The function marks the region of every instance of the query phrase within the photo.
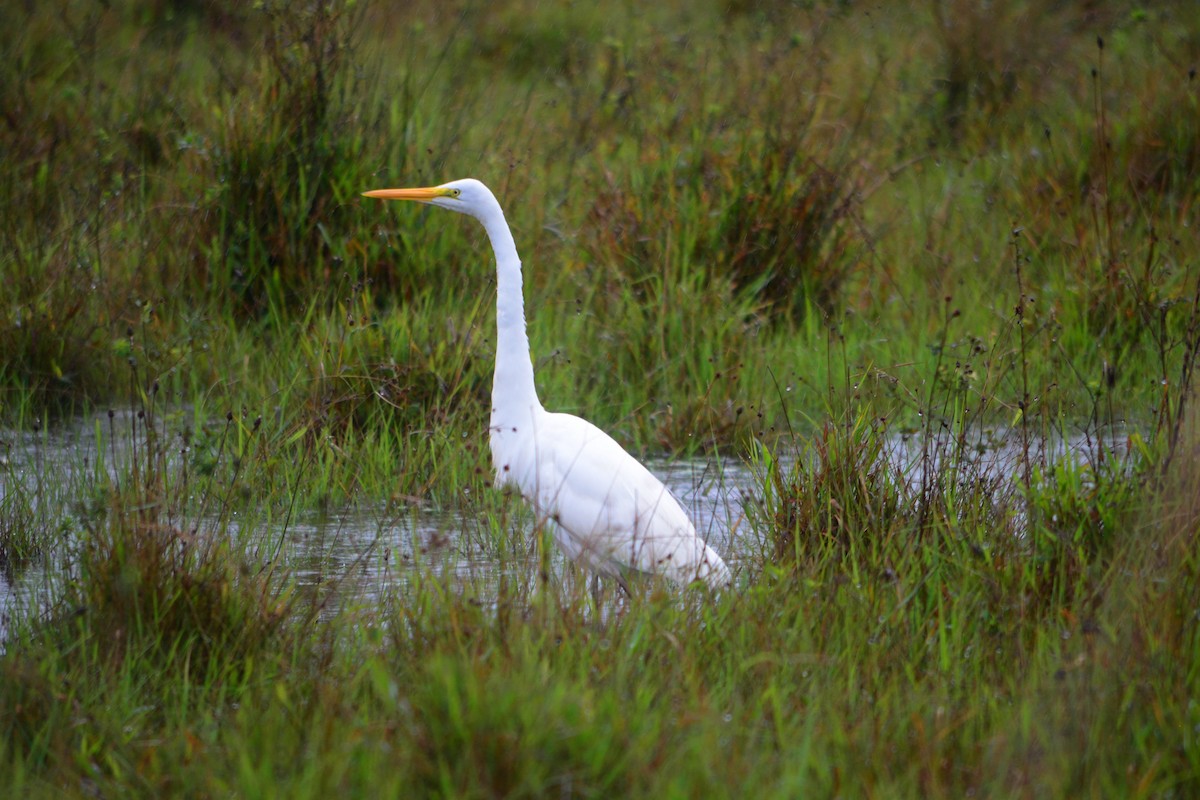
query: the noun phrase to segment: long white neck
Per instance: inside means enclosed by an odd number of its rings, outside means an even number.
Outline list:
[[[530,412],[542,408],[537,397],[524,311],[521,264],[511,232],[498,203],[493,210],[480,218],[487,232],[495,254],[497,271],[497,342],[493,383],[491,424],[493,431],[499,426],[523,425],[528,423]]]

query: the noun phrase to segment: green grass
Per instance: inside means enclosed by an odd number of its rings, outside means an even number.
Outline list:
[[[950,459],[925,482],[904,482],[880,456],[887,432],[861,419],[829,427],[816,443],[820,458],[761,462],[764,490],[751,525],[776,537],[772,551],[740,561],[739,591],[714,599],[698,594],[680,598],[658,586],[599,620],[583,582],[529,582],[504,566],[523,556],[492,546],[502,572],[495,602],[430,564],[368,606],[350,596],[333,617],[322,594],[274,577],[262,546],[266,524],[232,535],[220,515],[194,532],[165,527],[153,506],[180,476],[155,472],[153,450],[122,474],[105,507],[93,509],[65,595],[44,615],[21,616],[1,662],[0,711],[8,788],[32,796],[91,791],[151,796],[224,793],[320,796],[339,791],[483,796],[725,794],[750,786],[761,794],[986,795],[1187,795],[1199,778],[1193,714],[1185,702],[1196,666],[1196,476],[1191,464],[1156,476],[1146,450],[1088,466],[1061,463],[1027,492],[996,493]],[[229,515],[239,516],[258,501],[232,493]]]
[[[1200,33],[1191,5],[936,2],[909,9],[838,3],[665,3],[651,9],[555,2],[294,5],[161,2],[130,8],[69,2],[4,6],[0,202],[0,571],[18,585],[45,569],[61,577],[53,604],[12,612],[0,665],[0,795],[122,795],[789,796],[1190,796],[1197,791],[1197,524],[1193,371],[1200,346],[1198,246]],[[680,600],[660,586],[601,615],[577,573],[545,568],[517,499],[492,492],[484,433],[491,379],[494,279],[486,237],[470,219],[360,199],[365,188],[432,184],[472,175],[500,196],[522,255],[538,385],[547,407],[586,415],[636,452],[748,460],[756,472],[746,531],[764,546],[740,559],[736,594]],[[288,534],[298,515],[358,505],[391,522],[448,510],[498,576],[456,580],[435,551],[377,597],[295,580]],[[94,420],[95,452],[55,462],[55,441],[83,415]],[[1005,467],[978,466],[994,439],[1005,439]],[[1074,460],[1053,456],[1056,441],[1092,441]]]

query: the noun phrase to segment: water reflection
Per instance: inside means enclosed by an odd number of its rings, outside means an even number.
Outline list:
[[[278,553],[280,565],[303,589],[319,594],[333,611],[343,598],[372,600],[411,581],[420,569],[444,577],[486,603],[495,598],[502,578],[520,584],[534,581],[539,571],[532,515],[516,497],[495,512],[495,503],[486,511],[468,506],[455,511],[387,507],[355,502],[333,512],[302,512],[287,523],[226,519],[228,532],[258,543],[255,559],[266,564]],[[0,491],[4,500],[25,502],[29,520],[47,541],[59,539],[58,547],[49,545],[26,570],[0,569],[0,640],[2,644],[12,613],[48,607],[67,569],[65,540],[49,531],[74,532],[83,527],[71,518],[72,510],[97,487],[119,477],[111,465],[129,462],[128,445],[139,422],[130,412],[100,414],[49,434],[7,432],[0,435]],[[999,491],[1010,490],[1025,464],[1052,464],[1061,460],[1092,464],[1128,451],[1128,435],[1119,429],[1101,438],[1083,433],[1075,437],[1024,439],[1019,430],[980,429],[966,434],[971,440],[949,436],[927,438],[899,435],[888,438],[879,458],[898,481],[919,498],[923,481],[949,464],[955,477],[987,481]],[[736,572],[738,561],[765,553],[765,544],[747,522],[759,481],[742,462],[655,460],[646,464],[683,503],[701,535],[717,549]],[[551,566],[558,580],[576,580],[577,573],[556,552]],[[201,518],[200,530],[222,530],[217,520]]]
[[[501,579],[531,583],[539,572],[533,515],[513,496],[499,515],[468,506],[456,511],[436,511],[425,508],[397,509],[357,502],[331,512],[311,511],[297,514],[287,524],[253,521],[234,515],[223,521],[201,517],[199,531],[222,530],[256,544],[248,552],[257,563],[268,563],[278,554],[280,567],[304,590],[320,594],[329,611],[336,610],[342,598],[371,601],[409,582],[422,570],[449,579],[483,602],[495,597]],[[13,614],[35,613],[50,607],[69,568],[70,541],[48,534],[53,528],[72,538],[83,527],[74,516],[82,504],[101,487],[121,479],[120,465],[128,466],[132,457],[130,442],[144,442],[144,424],[133,412],[101,413],[49,432],[6,432],[0,436],[0,491],[5,499],[19,497],[28,509],[30,523],[49,544],[22,569],[0,569],[0,644],[5,640]],[[715,464],[701,461],[657,460],[647,463],[686,507],[698,530],[734,567],[753,542],[743,507],[754,483],[748,469],[739,463]],[[557,580],[572,580],[577,575],[555,550],[551,567]]]
[[[439,512],[415,511],[404,516],[390,515],[382,508],[345,508],[333,514],[310,513],[302,515],[287,530],[284,559],[288,571],[302,587],[328,587],[337,594],[369,601],[411,580],[418,569],[454,580],[466,592],[486,601],[494,597],[502,577],[519,583],[531,579],[538,571],[533,515],[514,496],[503,520],[489,519],[471,511]],[[745,518],[745,504],[753,484],[751,472],[741,464],[718,467],[708,462],[664,460],[647,463],[684,505],[700,533],[734,566],[754,542]],[[555,552],[552,565],[557,580],[570,580],[573,569]],[[506,527],[497,533],[488,526],[500,524]]]

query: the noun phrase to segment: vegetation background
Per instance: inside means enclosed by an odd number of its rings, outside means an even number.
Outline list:
[[[1196,578],[1200,495],[1192,376],[1199,344],[1200,20],[1192,3],[931,0],[913,5],[778,1],[329,3],[57,2],[4,2],[0,43],[0,421],[0,566],[8,584],[49,573],[54,602],[7,610],[0,668],[0,779],[7,794],[33,796],[427,794],[460,795],[1193,796],[1200,787],[1200,591]],[[743,524],[763,546],[737,555],[738,593],[680,601],[662,586],[599,610],[579,581],[544,579],[520,504],[491,492],[483,434],[491,376],[494,282],[486,239],[470,221],[360,199],[365,188],[434,184],[468,175],[487,181],[502,201],[522,254],[538,384],[547,406],[586,415],[636,452],[749,462],[755,475]],[[445,509],[473,521],[440,546],[468,537],[504,568],[484,592],[429,563],[370,598],[296,581],[286,545],[294,513],[373,503],[385,524]],[[55,434],[85,418],[98,450],[66,466],[50,457]]]

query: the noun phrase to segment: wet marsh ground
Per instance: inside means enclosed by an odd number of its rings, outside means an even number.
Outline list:
[[[1200,785],[1199,478],[1192,376],[1199,348],[1200,28],[1190,3],[931,2],[908,8],[841,3],[487,4],[93,3],[4,4],[0,206],[0,573],[30,601],[6,601],[0,672],[0,794],[18,796],[839,796],[1192,797]],[[592,586],[548,548],[519,499],[492,491],[484,434],[492,358],[494,283],[486,240],[467,220],[358,200],[361,190],[469,177],[485,179],[502,201],[522,255],[538,388],[547,407],[586,415],[677,483],[734,566],[737,589],[717,597],[645,582],[630,600]],[[704,521],[710,493],[736,484],[737,501]]]

